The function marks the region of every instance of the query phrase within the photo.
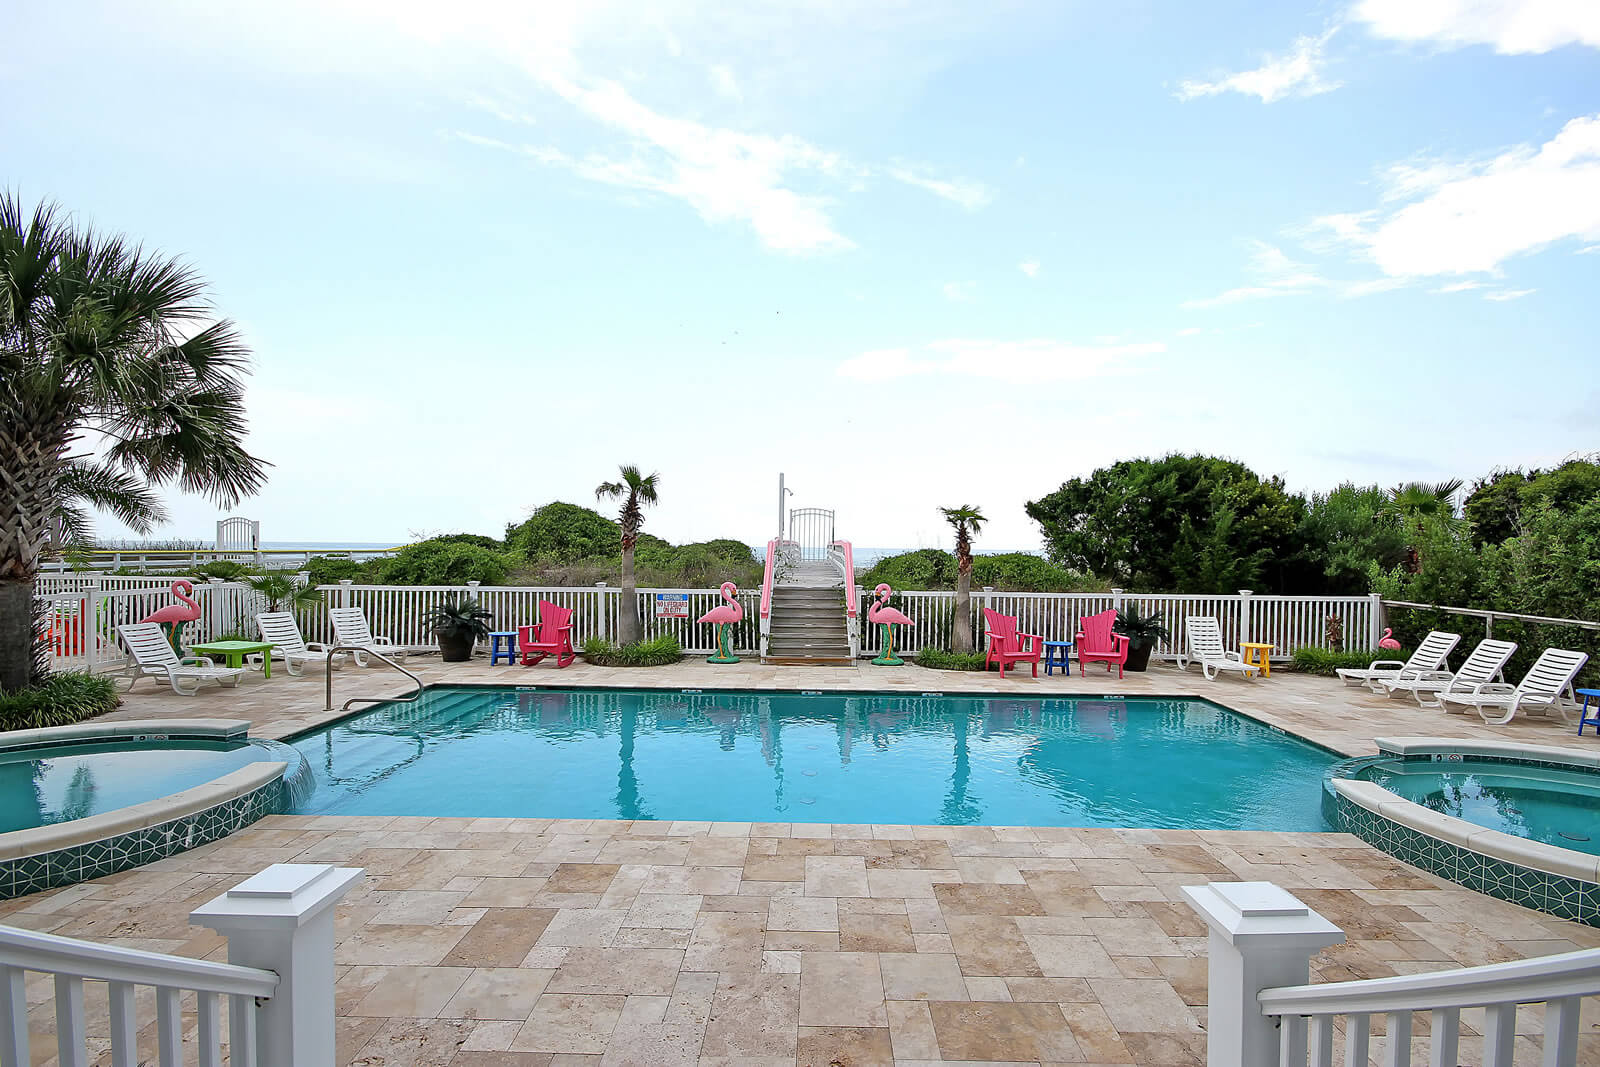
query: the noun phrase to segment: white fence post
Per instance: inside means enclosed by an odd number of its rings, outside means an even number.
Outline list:
[[[1243,589],[1239,591],[1240,611],[1240,632],[1238,643],[1243,644],[1252,641],[1252,633],[1251,604],[1252,590]]]
[[[1120,616],[1123,604],[1123,595],[1124,591],[1120,588],[1113,587],[1110,591],[1112,599],[1112,608],[1117,611]]]
[[[1376,650],[1381,636],[1384,612],[1381,593],[1369,593],[1370,606],[1369,613],[1367,650]]]
[[[211,578],[206,581],[209,587],[207,599],[207,614],[209,618],[209,632],[197,636],[196,641],[201,642],[215,639],[217,635],[225,632],[225,610],[222,593],[223,580],[219,578]]]
[[[1208,961],[1209,1002],[1207,1011],[1208,1067],[1275,1067],[1279,1064],[1280,1040],[1276,1020],[1263,1014],[1257,998],[1262,989],[1307,984],[1310,957],[1322,948],[1345,941],[1344,932],[1284,890],[1268,882],[1212,883],[1202,886],[1183,886],[1180,890],[1209,926]],[[1305,1062],[1303,1045],[1298,1062]]]
[[[339,607],[351,607],[352,595],[353,580],[349,579],[339,581],[341,587]]]
[[[261,1007],[257,1037],[260,1067],[331,1067],[335,1063],[334,962],[334,906],[363,874],[363,869],[314,864],[274,864],[191,912],[190,921],[210,928],[228,938],[229,963],[274,971],[280,977],[277,992]]]
[[[80,620],[80,639],[83,645],[84,669],[92,673],[100,661],[100,618],[102,578],[97,572],[88,581],[82,592],[84,599],[84,606]]]

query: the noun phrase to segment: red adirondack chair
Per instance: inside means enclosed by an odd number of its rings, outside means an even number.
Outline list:
[[[985,669],[992,664],[998,664],[1003,679],[1007,664],[1020,663],[1031,663],[1033,677],[1037,677],[1043,645],[1043,636],[1017,632],[1018,621],[1016,617],[1002,615],[989,609],[984,609],[987,638]]]
[[[542,599],[539,603],[539,620],[537,626],[521,626],[518,630],[518,645],[524,667],[536,664],[548,655],[555,655],[557,668],[563,668],[572,662],[576,655],[572,639],[572,610]]]
[[[1080,628],[1076,636],[1075,652],[1079,661],[1081,676],[1085,674],[1084,665],[1091,660],[1104,662],[1108,671],[1113,663],[1117,666],[1119,679],[1123,677],[1123,668],[1128,656],[1129,639],[1123,635],[1114,633],[1112,629],[1117,617],[1116,609],[1108,609],[1095,615],[1083,617],[1080,621]]]

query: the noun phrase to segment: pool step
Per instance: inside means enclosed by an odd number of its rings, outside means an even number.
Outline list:
[[[836,573],[832,575],[832,585],[827,584],[828,575],[818,568],[804,576],[805,584],[788,584],[776,586],[773,591],[772,620],[764,663],[794,665],[852,665],[845,619],[844,591]]]

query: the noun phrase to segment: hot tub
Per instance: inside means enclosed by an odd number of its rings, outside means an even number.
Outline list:
[[[287,782],[304,777],[304,759],[286,745],[247,738],[248,721],[195,719],[111,721],[0,734],[0,898],[9,898],[94,878],[156,860],[219,838],[288,806]]]
[[[1324,812],[1330,823],[1407,862],[1492,896],[1600,927],[1600,752],[1528,745],[1492,738],[1465,740],[1421,737],[1377,738],[1381,755],[1344,761],[1331,769],[1325,779]]]

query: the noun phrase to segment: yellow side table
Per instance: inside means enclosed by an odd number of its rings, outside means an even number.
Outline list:
[[[1269,643],[1241,643],[1243,664],[1258,666],[1261,677],[1270,677],[1269,653],[1275,646]]]

